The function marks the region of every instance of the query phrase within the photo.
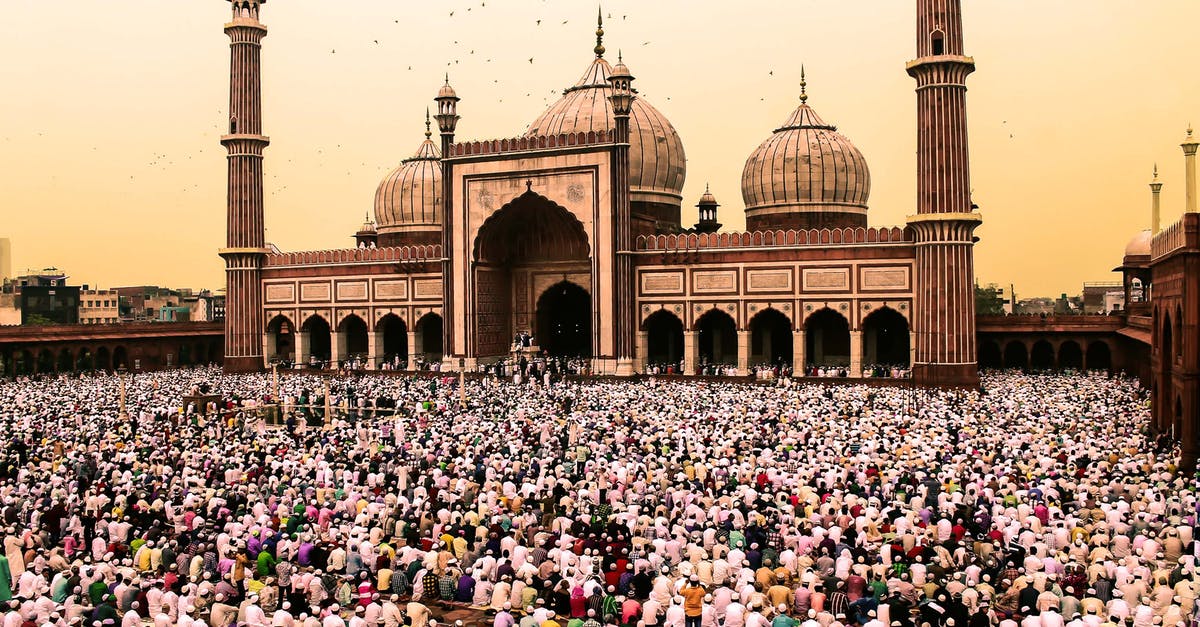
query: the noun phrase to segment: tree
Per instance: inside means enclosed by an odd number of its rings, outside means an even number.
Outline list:
[[[56,324],[55,322],[49,318],[40,314],[29,314],[22,323],[23,325],[32,326],[39,326]]]
[[[975,285],[975,291],[976,311],[977,315],[1005,315],[1004,306],[1007,302],[1004,297],[1004,290],[994,283],[990,283],[986,286]]]

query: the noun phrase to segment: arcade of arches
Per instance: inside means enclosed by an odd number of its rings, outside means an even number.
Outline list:
[[[588,236],[583,225],[575,215],[541,195],[527,191],[490,216],[479,229],[474,246],[474,310],[473,314],[475,354],[482,360],[499,358],[509,353],[518,334],[529,334],[537,350],[560,357],[591,357],[594,349],[594,313],[591,296],[592,266]]]
[[[296,364],[317,367],[335,368],[350,362],[367,369],[420,370],[427,364],[438,363],[442,357],[442,318],[438,313],[425,313],[411,328],[404,319],[392,312],[384,315],[372,325],[357,314],[348,314],[333,328],[321,314],[310,315],[298,329],[287,316],[277,315],[266,325],[264,352],[270,362],[289,367]]]
[[[1031,336],[1018,338],[982,338],[977,349],[980,369],[1018,369],[1032,371],[1077,370],[1095,370],[1110,371],[1114,369],[1113,346],[1111,340],[1084,337],[1068,338]]]
[[[902,314],[886,307],[876,310],[864,318],[860,329],[853,329],[843,313],[826,308],[809,313],[800,329],[795,328],[789,315],[772,307],[763,308],[752,315],[746,328],[739,328],[732,312],[715,308],[697,313],[691,326],[685,325],[681,318],[682,310],[663,308],[645,313],[638,340],[640,368],[657,367],[661,373],[693,374],[733,370],[746,375],[752,368],[781,366],[797,372],[803,364],[804,371],[841,367],[849,377],[872,376],[878,368],[893,367],[907,368],[910,363],[911,338],[907,320]]]
[[[0,378],[41,375],[128,371],[136,372],[222,363],[223,353],[221,342],[215,338],[184,338],[176,340],[145,340],[132,337],[122,341],[98,342],[83,341],[63,343],[30,344],[23,346],[0,346]]]

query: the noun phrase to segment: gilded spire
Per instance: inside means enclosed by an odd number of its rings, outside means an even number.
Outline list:
[[[800,99],[802,104],[806,104],[808,97],[806,91],[807,84],[806,79],[805,68],[802,63],[801,74],[801,82],[800,80],[801,94]]]
[[[425,136],[428,140],[431,136],[431,125],[430,112],[428,106],[426,110],[426,115],[425,125],[426,127]]]
[[[597,58],[602,58],[605,51],[605,49],[602,42],[604,33],[603,24],[602,7],[598,7],[598,17],[596,35],[596,44],[594,51]]]

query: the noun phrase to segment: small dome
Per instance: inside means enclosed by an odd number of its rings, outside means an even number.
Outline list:
[[[1152,235],[1150,229],[1146,229],[1137,233],[1128,243],[1125,249],[1125,257],[1135,257],[1140,256],[1149,257],[1151,254],[1151,247]]]
[[[750,155],[745,164],[742,179],[742,190],[749,231],[785,228],[835,228],[865,226],[870,187],[870,173],[864,157],[848,138],[838,132],[836,127],[825,123],[807,103],[807,95],[802,93],[801,104],[781,126]]]
[[[705,191],[701,196],[698,202],[697,206],[713,205],[717,205],[719,204],[715,198],[715,197],[710,191],[707,185]]]
[[[377,190],[375,200],[375,217],[380,235],[418,231],[439,231],[442,223],[442,169],[440,161],[440,151],[430,138],[427,119],[426,137],[412,157],[406,159],[381,182]]]
[[[630,118],[630,189],[632,201],[661,203],[679,206],[682,201],[682,191],[686,175],[686,158],[681,140],[669,121],[641,96],[633,100]],[[526,132],[526,136],[545,136],[569,133],[611,131],[616,126],[609,97],[613,92],[609,79],[615,69],[604,59],[597,56],[577,83],[564,91],[564,95],[532,123]]]
[[[458,99],[455,91],[450,85],[448,81],[448,74],[447,76],[444,85],[440,88],[437,97],[438,99],[443,98],[451,98]]]

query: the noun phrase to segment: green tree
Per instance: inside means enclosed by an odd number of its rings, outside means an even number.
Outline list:
[[[975,291],[976,311],[977,315],[1005,315],[1004,306],[1006,302],[1004,295],[1003,289],[993,282],[985,286],[975,285]]]
[[[22,323],[23,325],[36,326],[48,325],[55,324],[54,321],[40,314],[30,314]]]

